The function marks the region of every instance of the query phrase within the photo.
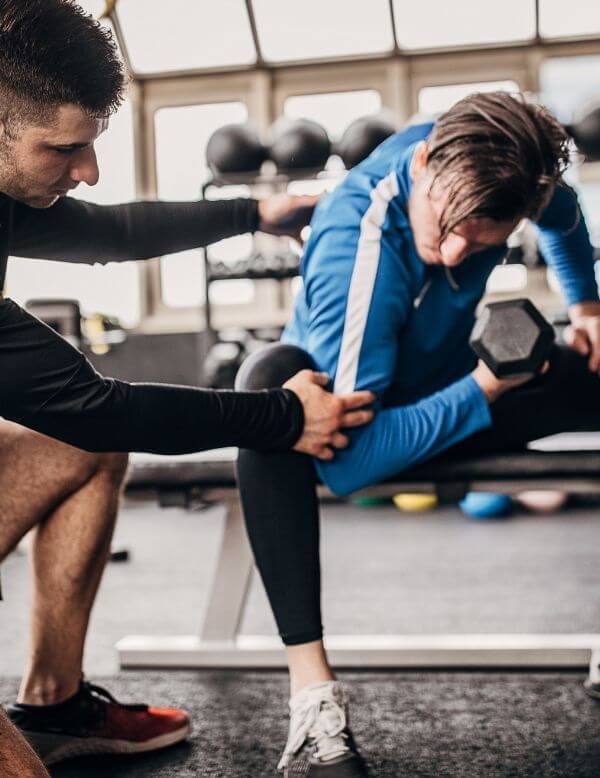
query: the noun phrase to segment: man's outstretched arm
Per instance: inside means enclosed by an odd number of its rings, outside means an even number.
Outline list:
[[[575,191],[562,182],[556,188],[550,203],[540,217],[537,223],[540,248],[548,264],[556,273],[567,305],[571,306],[585,302],[598,301],[598,289],[594,269],[594,251],[591,243],[587,226]]]
[[[250,199],[186,202],[139,202],[110,206],[97,205],[67,197],[61,198],[49,209],[35,209],[20,203],[14,203],[10,253],[17,256],[86,263],[108,263],[150,258],[205,246],[231,236],[261,230],[277,234],[295,234],[309,221],[315,201],[314,197],[275,196],[261,201]]]
[[[553,198],[538,222],[540,244],[546,260],[556,273],[568,308],[571,325],[564,333],[565,342],[582,355],[589,357],[589,370],[595,373],[600,372],[600,304],[594,262],[594,250],[590,240],[589,233],[576,193],[562,183],[556,189]]]
[[[178,454],[225,446],[236,446],[269,450],[292,448],[318,456],[331,454],[327,446],[343,444],[338,428],[364,423],[370,419],[370,413],[356,409],[373,399],[367,392],[337,398],[321,388],[325,380],[308,370],[288,382],[289,388],[241,393],[156,384],[132,384],[100,376],[86,358],[48,327],[8,299],[0,303],[0,414],[6,418],[83,449],[95,451],[144,451],[165,454]]]

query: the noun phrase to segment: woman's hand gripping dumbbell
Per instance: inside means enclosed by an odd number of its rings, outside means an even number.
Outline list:
[[[526,298],[487,304],[483,309],[474,326],[469,343],[480,359],[472,374],[490,403],[494,402],[501,394],[528,381],[545,370],[555,337],[553,328],[533,304]]]

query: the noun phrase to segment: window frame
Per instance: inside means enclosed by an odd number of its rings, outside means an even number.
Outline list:
[[[230,102],[243,102],[247,107],[249,117],[261,130],[270,124],[265,118],[265,109],[268,103],[268,92],[261,74],[251,72],[234,76],[218,76],[165,79],[143,83],[144,98],[140,118],[140,190],[138,196],[153,199],[158,198],[158,189],[155,126],[155,115],[160,109]],[[144,332],[201,330],[205,325],[205,305],[175,307],[166,305],[162,297],[160,264],[161,256],[144,262],[143,285],[144,315],[138,331]],[[253,303],[228,305],[212,304],[212,313],[217,326],[237,326],[258,308],[263,310],[271,305],[271,295],[265,300],[265,294],[257,284]]]

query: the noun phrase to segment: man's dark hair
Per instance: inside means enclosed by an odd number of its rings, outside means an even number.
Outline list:
[[[41,124],[51,121],[58,106],[68,103],[77,105],[91,116],[99,118],[110,115],[117,109],[123,98],[125,79],[123,67],[111,32],[90,16],[73,0],[0,0],[0,117],[9,128],[26,123]]]
[[[441,219],[442,241],[460,223],[469,218],[487,218],[500,222],[508,222],[525,217],[536,218],[548,203],[569,161],[568,136],[563,128],[546,108],[527,102],[522,95],[504,92],[474,93],[461,100],[439,117],[428,140],[427,168],[433,173],[433,183],[438,181],[448,188],[449,195]]]

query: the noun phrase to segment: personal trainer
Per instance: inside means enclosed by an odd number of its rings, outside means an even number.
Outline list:
[[[297,452],[274,457],[266,453],[240,451],[238,471],[243,505],[253,550],[287,654],[291,681],[289,738],[280,764],[286,775],[356,778],[367,773],[348,726],[347,694],[330,669],[323,646],[320,601],[319,521],[315,485],[317,477],[340,496],[391,477],[418,462],[441,456],[449,457],[522,449],[529,440],[564,431],[599,430],[600,307],[589,235],[574,192],[561,179],[570,157],[566,132],[546,109],[504,92],[467,96],[432,124],[415,125],[387,139],[317,206],[303,260],[304,287],[281,343],[248,359],[241,367],[237,387],[248,389],[277,385],[301,367],[315,367],[334,376],[334,391],[370,390],[376,393],[378,411],[373,424],[352,433],[349,447],[331,462],[317,462]],[[567,346],[554,347],[547,371],[525,384],[526,376],[499,379],[468,347],[475,311],[492,270],[506,253],[506,239],[525,217],[536,223],[542,252],[559,279],[571,320]]]
[[[328,459],[348,441],[340,429],[369,421],[372,412],[359,409],[373,398],[367,391],[337,397],[325,390],[327,376],[303,369],[279,390],[237,393],[155,384],[133,384],[101,377],[82,354],[10,299],[0,299],[0,486],[0,560],[10,552],[26,532],[35,527],[32,549],[33,591],[30,656],[16,703],[8,707],[8,715],[49,764],[73,755],[147,751],[179,741],[191,731],[189,717],[181,710],[118,703],[107,691],[86,681],[82,675],[82,658],[88,621],[110,546],[129,450],[176,454],[229,445],[259,447],[264,451],[291,448]],[[296,233],[311,199],[281,196],[264,199],[185,203],[142,202],[105,208],[65,197],[82,181],[93,187],[100,176],[93,145],[122,99],[126,79],[111,35],[71,0],[2,0],[0,7],[0,290],[8,255],[90,263],[144,259],[197,247],[244,232]],[[46,775],[41,764],[0,712],[0,771],[4,777]]]

